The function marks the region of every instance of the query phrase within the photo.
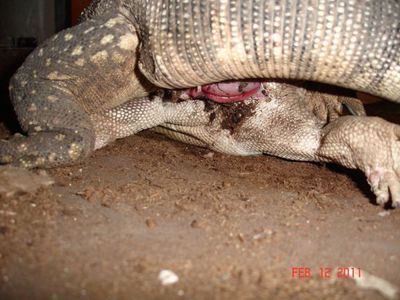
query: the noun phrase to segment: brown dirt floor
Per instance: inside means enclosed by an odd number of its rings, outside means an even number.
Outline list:
[[[143,133],[117,142],[95,153],[85,162],[76,166],[52,169],[47,172],[57,181],[51,188],[43,188],[35,193],[0,198],[0,299],[313,299],[385,299],[376,291],[359,288],[351,278],[340,278],[333,272],[331,280],[319,277],[319,267],[355,267],[384,279],[400,288],[400,210],[385,210],[373,203],[373,198],[362,174],[335,166],[287,161],[272,157],[238,157],[225,155],[172,141],[153,133]],[[399,106],[379,103],[371,110],[400,123]],[[163,287],[157,276],[164,269],[173,270],[179,277],[179,283]],[[292,268],[301,266],[311,268],[312,278],[292,278]],[[2,125],[1,138],[7,135],[6,127]]]

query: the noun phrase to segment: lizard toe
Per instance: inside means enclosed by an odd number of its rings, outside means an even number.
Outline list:
[[[388,181],[385,179],[389,176],[386,175],[387,172],[383,169],[381,168],[377,168],[373,170],[367,175],[367,179],[371,187],[372,192],[375,194],[376,198],[376,202],[381,205],[383,205],[387,202],[389,201],[390,197]]]
[[[376,168],[370,172],[367,178],[373,192],[376,196],[376,202],[380,205],[384,205],[390,201],[393,208],[400,207],[400,178],[396,172],[383,168]]]
[[[382,120],[372,119],[376,121],[375,134],[376,149],[372,147],[365,158],[369,157],[370,168],[372,165],[372,172],[367,172],[367,177],[373,191],[377,198],[377,203],[383,205],[390,203],[392,207],[400,207],[400,126],[396,124],[392,124]],[[369,141],[368,146],[375,142]]]

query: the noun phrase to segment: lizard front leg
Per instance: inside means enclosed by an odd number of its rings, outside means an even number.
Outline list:
[[[165,96],[153,95],[137,99],[133,99],[122,104],[116,107],[100,113],[92,114],[90,117],[94,127],[95,135],[95,150],[102,147],[117,139],[129,136],[143,130],[170,123],[177,124],[190,124],[194,127],[205,125],[208,121],[208,115],[204,113],[205,103],[201,101],[185,101],[178,103],[173,103],[163,98]]]
[[[379,204],[383,204],[391,200],[393,207],[400,207],[400,126],[376,117],[350,116],[344,116],[327,125],[321,132],[321,144],[316,153],[316,157],[321,160],[338,163],[347,167],[360,169],[364,172]]]

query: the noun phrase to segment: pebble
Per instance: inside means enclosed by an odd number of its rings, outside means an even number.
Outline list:
[[[165,286],[174,284],[178,282],[179,280],[179,278],[173,271],[169,270],[161,270],[158,277],[161,282],[161,284]]]

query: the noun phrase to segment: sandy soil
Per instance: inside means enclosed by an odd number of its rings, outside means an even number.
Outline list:
[[[353,266],[400,287],[400,210],[386,210],[376,205],[362,174],[335,166],[293,162],[271,157],[237,157],[220,154],[172,141],[153,133],[144,133],[117,142],[95,153],[85,162],[77,166],[53,169],[47,172],[56,181],[52,187],[0,198],[0,299],[306,299],[317,298],[336,299],[385,299],[377,290],[360,289],[352,278],[338,278],[336,268]],[[400,122],[399,106],[378,104],[372,111]],[[180,278],[177,283],[164,287],[158,277],[160,270],[171,270]],[[299,278],[294,267],[309,267],[312,277]],[[319,274],[320,268],[333,268],[331,278],[322,278]],[[1,137],[8,135],[4,125],[1,131]]]

